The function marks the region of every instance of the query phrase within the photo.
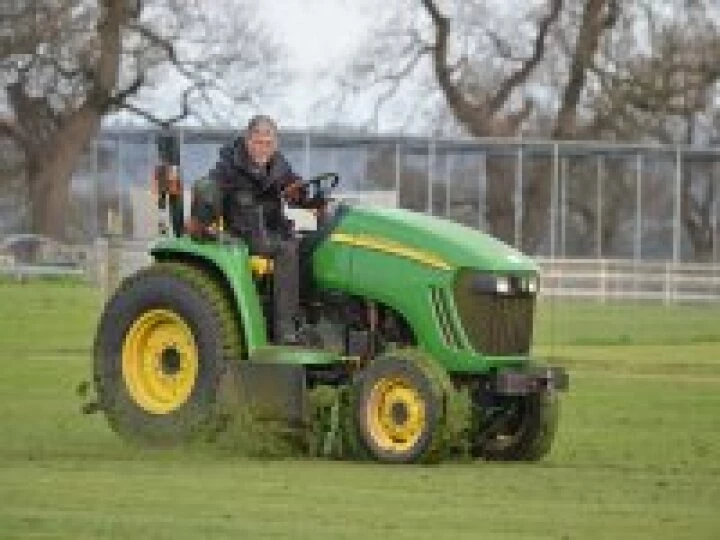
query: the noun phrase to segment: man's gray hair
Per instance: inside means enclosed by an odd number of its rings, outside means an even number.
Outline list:
[[[259,114],[252,117],[249,121],[246,130],[246,137],[248,137],[252,134],[261,130],[265,129],[269,129],[276,135],[278,134],[278,130],[276,122],[270,117],[266,115]]]

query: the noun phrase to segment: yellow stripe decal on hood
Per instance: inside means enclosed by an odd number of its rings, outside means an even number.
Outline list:
[[[331,241],[369,249],[399,256],[436,268],[444,270],[452,270],[453,267],[437,256],[430,253],[403,245],[393,241],[364,235],[356,235],[341,233],[332,233],[330,237]]]

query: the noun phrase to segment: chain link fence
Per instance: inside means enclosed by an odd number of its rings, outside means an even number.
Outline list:
[[[306,177],[332,170],[342,175],[338,198],[367,201],[373,204],[397,206],[451,219],[488,232],[542,261],[576,260],[633,262],[633,269],[644,263],[670,263],[672,268],[685,263],[700,263],[717,266],[720,261],[720,148],[586,142],[558,142],[511,139],[439,139],[303,132],[282,132],[281,148],[298,173]],[[156,137],[159,132],[151,129],[104,130],[82,157],[71,182],[71,198],[64,226],[68,253],[86,253],[85,261],[97,260],[95,248],[84,250],[77,246],[93,246],[111,233],[134,245],[146,242],[157,233],[157,213],[150,189],[150,174],[157,160]],[[219,147],[237,135],[231,131],[181,129],[181,171],[187,189],[214,165]],[[0,231],[6,260],[25,250],[25,258],[37,257],[41,248],[13,247],[13,238],[27,234],[28,206],[21,182],[5,182],[5,193],[0,193]],[[11,160],[4,160],[4,175],[15,166]]]

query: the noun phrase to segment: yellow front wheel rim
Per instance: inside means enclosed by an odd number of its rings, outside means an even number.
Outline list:
[[[144,410],[153,414],[168,414],[183,405],[188,399],[195,385],[198,374],[198,351],[194,335],[185,321],[175,312],[165,309],[153,309],[142,314],[130,327],[125,337],[122,348],[122,376],[131,397]]]
[[[403,378],[384,378],[377,381],[370,391],[366,407],[369,431],[372,438],[379,447],[385,450],[395,452],[404,452],[410,449],[419,441],[425,426],[426,409],[425,402],[416,387]]]

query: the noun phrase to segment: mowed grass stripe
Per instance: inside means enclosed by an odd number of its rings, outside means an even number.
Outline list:
[[[202,537],[209,534],[252,534],[262,538],[266,535],[367,538],[390,533],[401,538],[474,537],[497,534],[526,537],[587,537],[679,538],[687,532],[710,533],[717,522],[712,501],[718,499],[717,483],[680,474],[657,475],[645,472],[612,471],[512,465],[446,465],[431,468],[409,467],[402,469],[378,466],[295,461],[258,464],[239,460],[228,462],[121,463],[123,476],[110,465],[76,470],[30,467],[4,474],[13,501],[2,501],[5,524],[23,529],[22,523],[34,522],[38,532],[63,530],[70,537],[88,530],[111,532],[113,527],[134,535],[150,532],[149,537]]]
[[[98,315],[102,305],[102,299],[100,291],[78,282],[67,280],[60,281],[35,281],[27,283],[14,283],[0,280],[0,358],[9,358],[14,355],[33,352],[62,353],[80,353],[89,351],[92,345]]]
[[[556,303],[540,305],[537,354],[555,357],[571,369],[573,387],[562,399],[561,422],[556,444],[547,460],[538,464],[446,463],[436,467],[383,467],[378,465],[304,460],[261,461],[229,456],[211,448],[177,451],[148,450],[126,447],[108,428],[101,415],[86,417],[79,413],[80,400],[75,394],[76,383],[89,377],[91,345],[100,303],[98,293],[83,286],[43,283],[0,286],[0,344],[11,344],[0,355],[0,538],[372,538],[717,538],[720,525],[720,384],[714,379],[718,372],[717,308],[684,306],[652,309],[645,305],[605,306],[595,303]],[[547,340],[548,317],[554,317],[554,341]]]
[[[538,302],[537,324],[535,330],[535,343],[539,345],[574,345],[611,347],[626,345],[686,345],[696,343],[711,343],[720,350],[720,303],[676,304],[665,304],[658,302],[628,301],[610,301],[603,303],[596,300],[577,300],[543,299]]]

